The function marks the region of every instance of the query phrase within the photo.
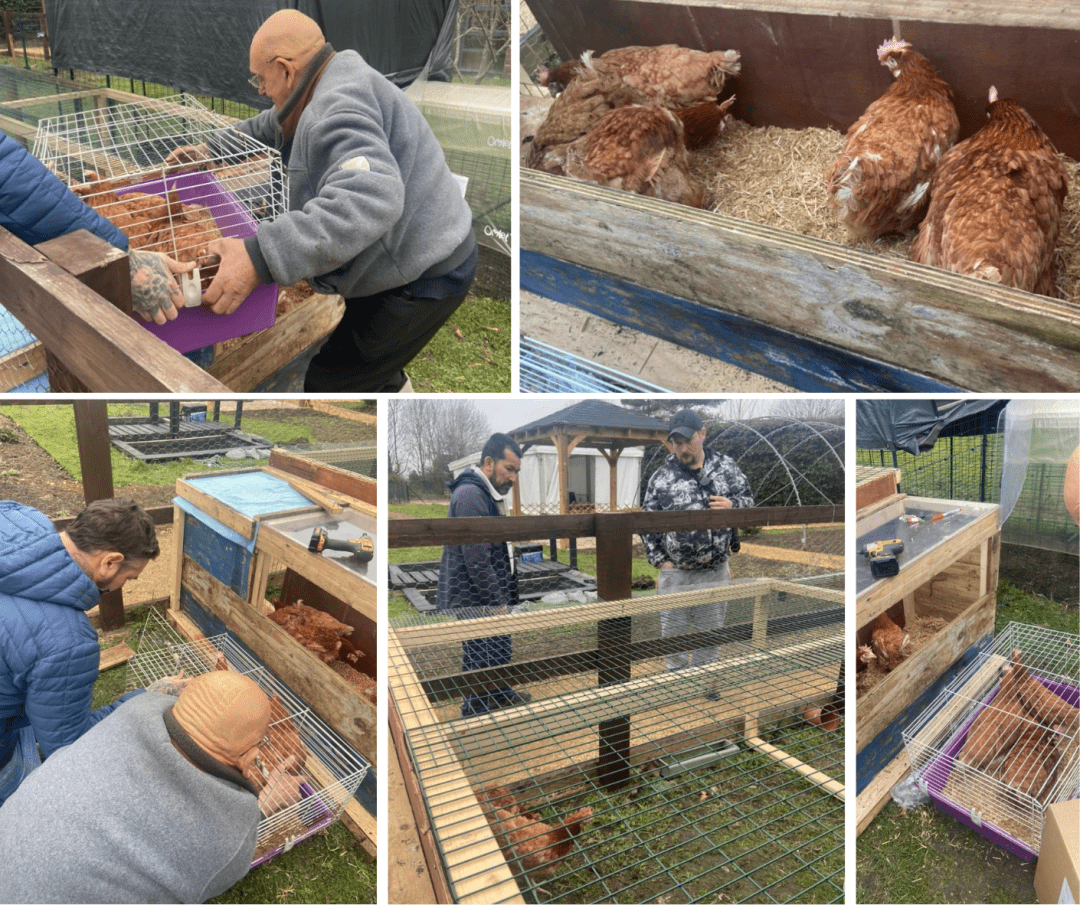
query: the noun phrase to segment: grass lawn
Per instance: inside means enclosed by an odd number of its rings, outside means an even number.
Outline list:
[[[357,841],[342,824],[337,823],[259,866],[222,895],[209,901],[224,903],[308,903],[331,902],[372,903],[376,901],[376,862],[369,860]],[[127,679],[127,667],[119,666],[100,674],[94,688],[93,707],[105,706],[124,693]],[[136,650],[149,612],[148,606],[127,611],[125,628],[104,638],[103,649],[125,641]]]
[[[503,300],[469,297],[406,369],[416,392],[447,392],[508,393],[511,389],[511,305]]]

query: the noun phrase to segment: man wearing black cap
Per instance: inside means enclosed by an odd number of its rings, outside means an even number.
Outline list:
[[[745,508],[753,506],[753,498],[748,481],[732,458],[704,448],[705,429],[699,415],[685,408],[672,418],[669,425],[668,445],[672,452],[650,478],[642,507],[643,511],[655,511]],[[730,584],[729,560],[733,529],[721,528],[670,532],[664,534],[642,535],[648,561],[659,569],[658,594]],[[664,637],[721,628],[726,614],[726,601],[661,612],[661,629]],[[668,668],[672,670],[714,662],[718,648],[714,645],[691,651],[680,651],[667,657]],[[710,690],[705,696],[711,701],[719,697]]]

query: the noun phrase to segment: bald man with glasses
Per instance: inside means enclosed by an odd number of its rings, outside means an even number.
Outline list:
[[[296,10],[282,9],[268,18],[252,38],[249,54],[250,83],[273,102],[273,107],[234,127],[281,152],[290,177],[289,211],[259,225],[256,236],[246,239],[219,239],[209,249],[222,257],[219,271],[203,299],[218,314],[231,314],[258,285],[274,282],[287,286],[306,278],[317,290],[343,296],[347,305],[343,319],[308,367],[304,388],[308,392],[398,392],[409,388],[404,366],[415,357],[465,299],[476,272],[477,252],[471,212],[423,115],[404,93],[351,50],[334,51],[313,19]],[[213,155],[213,146],[176,148],[167,163],[187,163]]]

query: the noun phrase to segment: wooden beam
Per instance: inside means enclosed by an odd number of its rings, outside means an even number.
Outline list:
[[[202,393],[221,394],[228,389],[140,326],[76,278],[5,230],[0,229],[0,283],[5,286],[4,305],[27,329],[62,360],[69,371],[89,389],[100,392],[153,392],[185,395]],[[97,244],[103,259],[124,254],[86,231],[78,231],[86,243]]]
[[[567,301],[624,324],[715,357],[738,354],[730,359],[801,389],[913,390],[949,387],[974,391],[1076,391],[1080,386],[1080,313],[1075,305],[731,217],[522,168],[520,176],[522,286],[547,297]],[[738,319],[728,324],[739,333],[717,334],[712,315]],[[897,317],[897,311],[919,309],[919,317]]]
[[[745,739],[748,745],[778,761],[781,765],[788,769],[793,769],[808,780],[842,801],[846,800],[845,787],[843,783],[839,782],[770,744],[759,737],[753,737]]]
[[[123,642],[101,651],[99,665],[99,673],[123,664],[135,656],[135,651],[125,642]]]
[[[373,479],[307,458],[291,454],[275,447],[271,452],[269,463],[270,467],[311,482],[334,492],[344,494],[372,506],[378,506],[378,482]]]

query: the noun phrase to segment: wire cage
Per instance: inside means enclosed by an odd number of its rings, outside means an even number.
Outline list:
[[[258,287],[228,320],[199,310],[201,296],[217,273],[218,259],[207,251],[208,244],[219,237],[242,239],[255,235],[258,221],[275,217],[286,210],[287,183],[279,152],[232,128],[229,119],[212,112],[188,94],[98,107],[39,120],[32,152],[69,185],[74,193],[125,233],[131,248],[162,252],[182,262],[196,262],[197,269],[185,291],[185,306],[196,310],[167,325],[147,325],[149,329],[182,352],[273,325],[278,291],[274,285]],[[168,155],[179,146],[206,146],[209,159],[179,164],[167,164]],[[198,318],[198,331],[191,331],[191,318]]]
[[[305,797],[295,804],[259,821],[253,868],[336,822],[372,767],[257,660],[226,634],[187,642],[153,609],[139,641],[137,655],[128,662],[128,689],[144,688],[159,678],[176,674],[182,669],[188,678],[218,669],[221,656],[229,668],[253,679],[272,700],[276,696],[287,715],[272,722],[261,747],[275,763],[298,750],[304,753],[303,771],[309,779],[302,787]]]
[[[725,587],[577,606],[538,606],[505,615],[409,616],[391,619],[388,676],[445,874],[456,900],[597,902],[838,901],[843,899],[844,841],[842,690],[843,593],[763,579]],[[697,633],[673,638],[660,627],[670,609],[707,614]],[[478,666],[478,647],[513,649],[499,666]],[[480,694],[506,695],[502,704],[477,713],[470,701]],[[689,665],[673,668],[690,648]]]
[[[912,774],[938,807],[1023,859],[1031,861],[1039,853],[1045,810],[1048,805],[1080,796],[1080,638],[1076,635],[1013,622],[997,637],[992,648],[980,654],[902,734]]]

